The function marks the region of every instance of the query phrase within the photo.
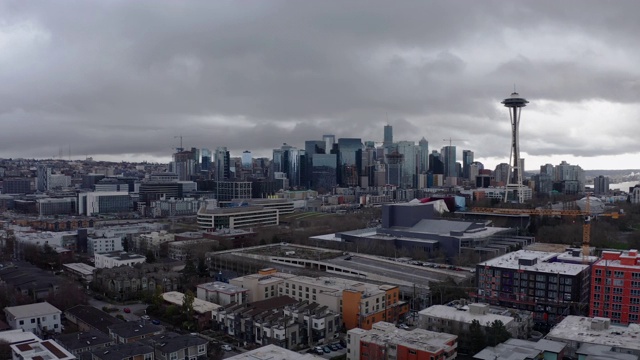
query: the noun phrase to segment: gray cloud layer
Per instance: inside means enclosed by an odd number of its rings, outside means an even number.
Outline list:
[[[173,136],[183,134],[186,146],[207,147],[226,146],[238,155],[244,148],[263,154],[285,142],[303,147],[303,140],[318,139],[325,133],[380,141],[388,113],[398,140],[419,140],[423,135],[438,149],[446,137],[462,138],[477,156],[507,157],[509,142],[508,115],[498,102],[509,94],[514,84],[532,103],[525,109],[522,148],[532,155],[571,154],[581,156],[640,152],[637,140],[640,88],[636,34],[640,33],[640,2],[562,1],[511,2],[469,1],[344,2],[334,1],[222,1],[178,2],[172,1],[46,2],[12,1],[0,3],[0,157],[51,157],[70,144],[73,154],[165,157],[179,143]],[[626,109],[625,114],[612,115],[586,145],[579,110],[592,103]]]

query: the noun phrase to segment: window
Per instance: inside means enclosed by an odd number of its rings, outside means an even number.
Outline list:
[[[19,323],[19,325],[24,325],[24,320],[20,320]]]
[[[178,353],[176,352],[174,352],[170,354],[169,360],[177,360],[178,358]]]
[[[629,321],[635,323],[639,322],[638,321],[638,317],[639,318],[638,314],[629,314]]]
[[[614,271],[614,277],[619,278],[623,278],[624,276],[624,272],[620,271]]]
[[[602,274],[602,269],[596,269],[595,271],[595,275],[597,276],[601,276]]]
[[[32,324],[35,323],[35,318],[32,318],[31,321]]]

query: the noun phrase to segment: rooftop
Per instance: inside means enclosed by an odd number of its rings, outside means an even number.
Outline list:
[[[154,353],[154,349],[150,346],[147,345],[140,342],[134,342],[132,343],[120,344],[112,346],[102,349],[92,351],[93,356],[94,355],[93,359],[108,360],[120,360],[124,359],[137,358],[136,355],[141,355],[150,354]]]
[[[242,292],[248,292],[249,290],[241,287],[222,282],[216,281],[214,282],[205,283],[197,285],[197,287],[213,292],[219,292],[227,294],[234,294]]]
[[[468,306],[463,306],[459,308],[443,305],[433,305],[420,311],[418,316],[426,316],[458,321],[457,322],[470,323],[474,320],[478,320],[484,327],[485,324],[492,323],[497,320],[501,321],[505,326],[514,320],[514,317],[496,314],[490,312],[484,313],[471,313]]]
[[[163,353],[172,353],[189,347],[208,344],[208,340],[207,340],[195,335],[182,335],[172,332],[155,336],[148,340],[149,344],[152,345]]]
[[[63,360],[72,360],[77,358],[70,353],[59,344],[52,340],[47,340],[43,341],[38,339],[34,341],[11,345],[11,348],[16,355],[21,359],[27,360],[31,359],[36,360],[52,360],[56,359]]]
[[[564,343],[543,339],[537,342],[517,339],[510,339],[494,347],[487,347],[473,357],[474,359],[491,360],[524,360],[538,358],[537,356],[545,352],[549,352],[557,354],[561,352],[566,346]]]
[[[56,314],[60,314],[61,310],[58,309],[52,305],[47,302],[43,302],[41,303],[37,303],[25,305],[4,308],[6,312],[12,315],[16,318],[23,318],[38,317],[46,315]]]
[[[216,304],[196,298],[194,298],[193,305],[193,310],[198,313],[202,314],[210,311],[214,311],[221,307],[220,305]],[[171,291],[162,294],[163,299],[168,302],[177,305],[181,306],[184,301],[184,294],[180,292],[175,291]]]
[[[11,344],[26,342],[30,342],[39,338],[30,331],[25,331],[22,329],[17,329],[15,330],[9,330],[0,332],[0,340],[7,342]]]
[[[390,344],[402,345],[412,349],[424,349],[432,353],[442,350],[446,350],[452,346],[457,340],[457,336],[452,334],[436,332],[422,329],[416,329],[409,331],[397,329],[394,324],[383,322],[379,322],[374,324],[372,329],[368,331],[361,337],[361,341],[383,345]],[[447,344],[452,342],[452,345]]]
[[[96,256],[102,256],[119,260],[143,259],[146,259],[146,257],[142,255],[132,253],[122,252],[112,252],[108,253],[96,254]]]
[[[302,354],[273,345],[269,345],[227,358],[227,360],[322,360],[322,357],[311,354]]]
[[[68,264],[63,264],[63,266],[75,271],[84,275],[91,275],[95,269],[95,267],[82,263],[66,263]]]
[[[127,322],[115,324],[109,326],[109,332],[116,334],[121,337],[126,339],[131,338],[137,337],[137,336],[154,334],[162,332],[164,329],[162,326],[153,324],[149,322],[135,322],[131,321]]]
[[[91,330],[86,332],[82,332],[65,334],[56,336],[56,341],[58,342],[68,350],[73,351],[84,348],[108,344],[112,342],[108,335],[96,330]]]
[[[524,250],[520,250],[515,252],[509,253],[477,265],[484,267],[494,267],[508,269],[567,275],[577,275],[589,267],[589,265],[565,263],[556,261],[559,254],[552,252],[547,252]],[[522,265],[519,259],[536,260],[535,265]]]
[[[106,334],[110,333],[108,327],[115,324],[122,323],[122,321],[101,310],[88,305],[78,305],[65,311],[67,318],[73,317],[98,330]]]
[[[601,345],[613,346],[636,351],[640,351],[640,324],[632,324],[625,326],[610,325],[610,320],[605,318],[592,318],[572,315],[566,317],[549,332],[547,338],[554,340],[561,340],[574,341],[580,343],[587,343]]]

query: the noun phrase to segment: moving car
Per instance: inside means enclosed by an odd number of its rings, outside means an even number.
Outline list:
[[[233,350],[231,346],[227,344],[224,344],[221,346],[222,350],[227,351],[231,351]]]
[[[141,319],[146,320],[150,320],[150,316],[146,315],[143,315],[142,314]]]

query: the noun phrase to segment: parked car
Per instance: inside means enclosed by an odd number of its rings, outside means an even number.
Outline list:
[[[333,344],[337,347],[338,350],[345,348],[339,343],[335,343],[337,344]]]
[[[332,351],[336,351],[340,349],[334,344],[330,344],[329,347]]]
[[[153,322],[151,323],[155,325],[159,325],[161,324],[159,320],[153,319],[155,320],[150,321]]]
[[[324,352],[323,348],[318,346],[319,347],[315,347],[314,350],[317,354],[321,355],[325,353]]]
[[[352,256],[348,256],[343,259],[345,260],[351,260],[352,258]]]
[[[130,308],[127,307],[122,310],[126,313],[131,313],[131,312]]]
[[[227,344],[224,344],[221,346],[222,350],[227,351],[231,351],[233,350],[231,346]]]
[[[146,320],[150,320],[150,316],[146,315],[143,315],[142,314],[141,319]]]
[[[325,346],[322,348],[325,354],[326,352],[327,354],[331,352],[331,349],[327,346]]]

